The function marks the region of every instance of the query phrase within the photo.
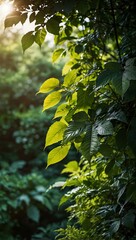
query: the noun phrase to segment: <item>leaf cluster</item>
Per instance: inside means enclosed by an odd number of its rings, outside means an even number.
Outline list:
[[[72,204],[66,209],[70,214],[69,220],[74,227],[67,227],[66,230],[60,230],[59,239],[79,239],[80,232],[84,239],[121,239],[135,239],[136,221],[136,193],[135,189],[136,157],[136,143],[135,139],[136,129],[136,122],[135,111],[136,97],[135,93],[136,83],[136,48],[134,44],[134,39],[136,31],[135,24],[134,1],[112,1],[114,0],[94,1],[87,0],[85,1],[53,1],[54,7],[47,0],[43,3],[40,1],[18,5],[19,12],[23,11],[31,7],[36,25],[35,32],[43,26],[45,27],[47,32],[54,34],[54,39],[57,46],[52,58],[54,62],[66,55],[70,58],[64,66],[62,70],[63,82],[55,78],[47,78],[38,92],[46,94],[43,106],[43,111],[57,105],[57,109],[54,115],[55,122],[51,126],[48,131],[46,136],[45,147],[58,143],[58,146],[53,149],[49,152],[47,166],[61,161],[65,158],[69,151],[71,146],[74,146],[81,156],[75,163],[75,160],[65,166],[63,173],[70,173],[68,179],[64,185],[73,188],[61,199],[61,204],[69,200]],[[69,229],[71,229],[73,236],[70,235]],[[23,49],[26,49],[24,41],[23,43]],[[40,22],[38,22],[38,16],[40,16]],[[15,4],[20,3],[16,0]]]

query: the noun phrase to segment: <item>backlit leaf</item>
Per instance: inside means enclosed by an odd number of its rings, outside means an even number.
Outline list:
[[[23,25],[26,20],[27,18],[27,13],[24,13],[20,16],[20,20]]]
[[[79,170],[79,166],[77,161],[73,161],[69,162],[69,163],[65,165],[65,167],[62,171],[62,173],[66,173],[67,172],[71,173],[75,172]]]
[[[30,23],[34,21],[35,19],[35,12],[32,12],[30,15],[29,19]]]
[[[48,131],[46,136],[46,140],[45,147],[46,147],[57,142],[61,141],[63,139],[63,135],[65,130],[67,126],[67,125],[62,122],[58,121],[57,121],[51,125]]]
[[[35,17],[36,23],[36,25],[41,24],[43,24],[45,19],[45,12],[41,10],[41,11],[38,12]]]
[[[77,70],[72,70],[68,72],[64,78],[64,84],[62,84],[66,87],[68,87],[74,83],[77,75]]]
[[[68,195],[64,195],[61,199],[59,205],[60,206],[69,200],[70,197]]]
[[[68,145],[60,146],[55,148],[49,152],[47,162],[47,167],[51,165],[59,162],[64,159],[67,155],[71,146],[70,144]]]
[[[52,59],[53,62],[57,61],[58,59],[62,54],[65,50],[64,48],[61,48],[57,49],[53,52]]]
[[[16,16],[8,15],[5,20],[4,23],[5,28],[9,27],[13,27],[12,26],[17,24],[20,20],[20,16],[18,16],[14,15]]]
[[[21,41],[22,43],[23,52],[24,51],[30,47],[34,42],[35,38],[33,34],[33,31],[31,31],[27,33],[22,37]]]
[[[50,78],[46,80],[41,86],[38,93],[47,93],[55,89],[55,88],[59,86],[59,80],[55,78]]]
[[[66,103],[62,103],[64,104],[59,105],[55,113],[54,119],[55,118],[61,117],[64,116],[62,117],[67,116],[65,115],[69,112],[68,107]]]
[[[55,91],[53,92],[46,97],[44,101],[43,107],[43,111],[50,108],[54,106],[60,102],[62,96],[60,92],[59,91]]]
[[[75,60],[71,60],[65,64],[62,70],[62,76],[66,75],[70,70],[72,66],[76,64],[76,61]]]
[[[41,46],[43,43],[45,39],[47,33],[45,29],[46,28],[41,28],[43,29],[40,29],[36,32],[35,37],[35,41],[41,48]]]

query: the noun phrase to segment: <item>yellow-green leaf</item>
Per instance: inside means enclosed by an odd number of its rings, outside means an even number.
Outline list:
[[[57,87],[59,86],[59,80],[56,78],[50,78],[46,80],[41,86],[38,93],[45,93],[49,92],[53,90]]]
[[[43,107],[43,111],[50,108],[54,106],[60,102],[61,98],[62,97],[60,92],[59,91],[55,91],[53,92],[46,97],[44,101]]]
[[[64,84],[62,84],[66,87],[68,87],[74,83],[77,76],[77,70],[74,69],[74,70],[69,71],[64,78]]]
[[[69,111],[69,110],[66,103],[62,103],[64,104],[59,105],[55,113],[54,119],[55,118],[61,117],[64,116],[62,117],[66,116],[66,115]]]
[[[64,159],[67,155],[71,146],[69,143],[68,145],[60,146],[55,148],[49,152],[48,157],[47,163],[47,167],[51,165],[59,162]]]
[[[48,131],[46,136],[46,140],[45,147],[46,147],[62,140],[63,139],[63,135],[65,130],[67,126],[67,125],[60,121],[56,121],[58,122],[53,123],[50,127]]]
[[[58,59],[62,54],[65,50],[64,48],[61,48],[57,49],[53,52],[52,59],[53,62],[57,61]]]
[[[79,170],[79,166],[77,161],[73,161],[69,162],[69,163],[65,165],[65,167],[62,171],[62,173],[73,173],[78,171]]]
[[[72,66],[76,64],[76,61],[75,60],[71,60],[65,64],[62,70],[62,76],[66,75],[70,70],[72,67]]]

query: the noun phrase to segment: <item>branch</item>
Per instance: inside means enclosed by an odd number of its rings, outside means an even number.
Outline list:
[[[118,37],[116,23],[114,9],[112,0],[110,0],[112,14],[113,20],[113,24],[115,35],[116,43],[118,51],[118,55],[119,55],[120,62],[122,62],[120,50],[119,42],[118,41]]]

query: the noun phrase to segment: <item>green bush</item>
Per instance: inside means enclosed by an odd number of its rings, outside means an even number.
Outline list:
[[[50,188],[49,181],[42,176],[39,172],[34,172],[30,174],[24,175],[20,175],[19,171],[25,163],[19,160],[17,163],[13,163],[10,167],[11,171],[1,170],[0,173],[0,230],[1,228],[0,235],[1,239],[9,239],[11,236],[14,239],[33,239],[34,234],[36,239],[36,234],[44,228],[44,234],[43,234],[46,239],[54,239],[56,233],[52,230],[61,226],[64,219],[63,209],[59,211],[58,208],[58,203],[62,195],[58,189]],[[37,239],[43,239],[39,237],[37,235]],[[54,227],[52,228],[52,223]]]

